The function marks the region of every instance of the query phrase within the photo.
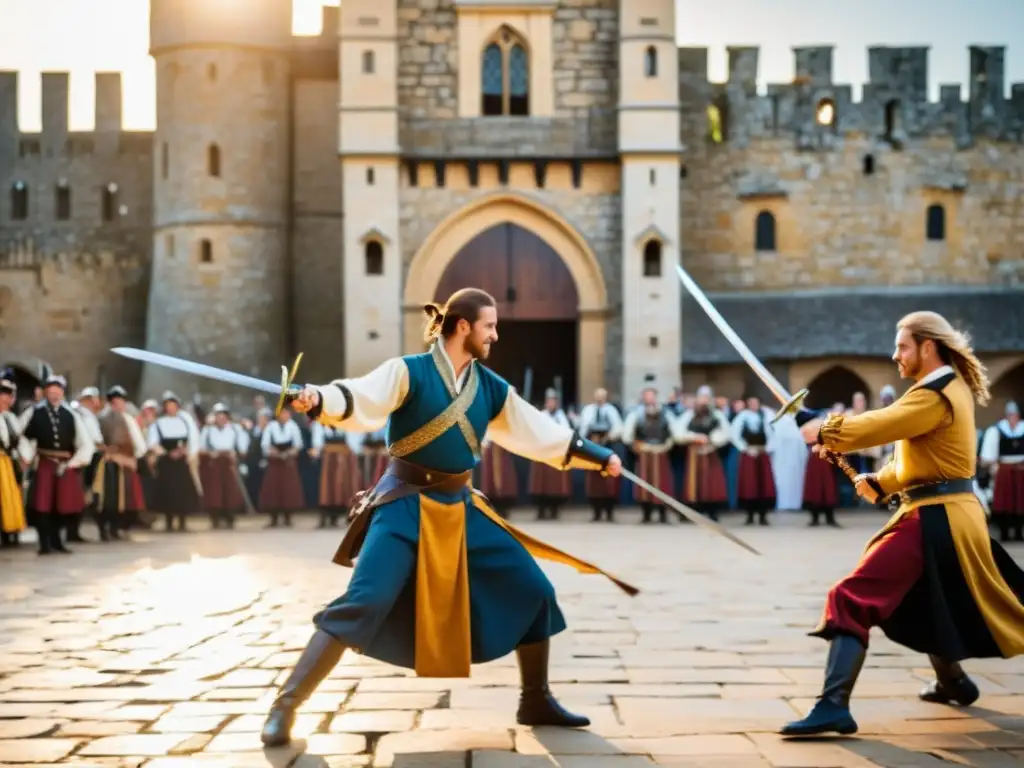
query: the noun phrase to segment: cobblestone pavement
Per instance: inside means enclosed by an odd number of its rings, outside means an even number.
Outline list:
[[[643,590],[631,600],[603,579],[548,565],[571,628],[554,640],[551,682],[560,700],[594,720],[586,731],[517,728],[514,721],[518,676],[512,657],[477,667],[469,680],[423,679],[350,653],[301,711],[293,747],[263,751],[257,735],[272,695],[311,633],[310,617],[317,606],[341,593],[351,571],[329,564],[338,532],[312,530],[311,518],[300,519],[293,530],[265,531],[253,520],[234,532],[136,533],[133,542],[79,545],[74,555],[37,558],[31,546],[0,558],[0,765],[285,768],[376,766],[451,768],[631,768],[648,765],[717,767],[1000,766],[1024,763],[1024,659],[968,662],[984,696],[966,711],[919,702],[915,695],[928,677],[927,660],[877,637],[856,691],[854,710],[862,732],[852,739],[785,742],[773,733],[781,724],[807,711],[819,689],[826,644],[804,634],[816,623],[826,587],[849,568],[882,516],[869,512],[843,515],[844,530],[806,528],[803,515],[782,515],[768,528],[736,528],[764,553],[760,559],[693,526],[640,526],[628,515],[618,524],[590,525],[582,511],[559,523],[525,523],[525,529],[605,567]]]

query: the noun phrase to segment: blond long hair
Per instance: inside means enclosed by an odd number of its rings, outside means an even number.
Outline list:
[[[940,358],[944,363],[954,367],[969,387],[979,405],[984,406],[988,404],[991,398],[989,389],[990,383],[985,367],[975,355],[967,333],[956,329],[940,314],[929,311],[919,311],[908,314],[897,323],[897,329],[906,329],[919,344],[925,340],[931,340],[936,344]]]

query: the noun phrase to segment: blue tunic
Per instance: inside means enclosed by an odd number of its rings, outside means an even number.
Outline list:
[[[347,646],[373,658],[407,668],[415,668],[416,569],[420,523],[420,495],[410,495],[376,508],[347,591],[314,617],[316,626]],[[428,494],[441,503],[465,503],[466,542],[469,576],[472,662],[480,663],[503,657],[519,645],[543,641],[567,627],[550,582],[534,559],[514,537],[474,507],[469,488],[454,494]],[[454,384],[448,363],[436,352],[404,357],[408,370],[408,390],[405,400],[390,416],[387,427],[388,446],[411,434],[442,412],[454,399]],[[457,424],[429,444],[404,457],[407,461],[442,472],[459,473],[472,469],[479,459]],[[466,414],[478,447],[490,422],[501,413],[510,388],[506,381],[485,367],[473,362],[479,380],[477,393]]]

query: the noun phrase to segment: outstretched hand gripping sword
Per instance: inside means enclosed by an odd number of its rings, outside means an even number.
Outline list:
[[[802,389],[792,396],[751,351],[725,320],[706,296],[681,265],[677,264],[676,268],[680,279],[684,286],[705,312],[709,318],[773,395],[782,404],[770,424],[774,424],[787,415],[795,415],[802,410],[804,401],[809,393],[808,389]],[[818,455],[838,467],[853,482],[858,474],[843,455],[819,446]]]

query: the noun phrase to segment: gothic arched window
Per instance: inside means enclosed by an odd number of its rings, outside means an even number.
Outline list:
[[[481,114],[486,116],[501,115],[511,115],[524,116],[529,114],[529,58],[524,41],[508,28],[503,27],[488,43],[483,50],[481,62],[481,81],[482,97]]]

